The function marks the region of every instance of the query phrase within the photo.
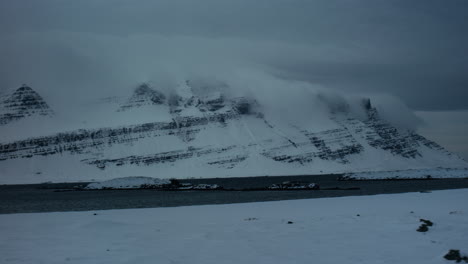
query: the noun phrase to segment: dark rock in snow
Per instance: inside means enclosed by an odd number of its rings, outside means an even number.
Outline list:
[[[429,220],[424,219],[420,219],[420,222],[424,223],[422,224],[421,224],[417,230],[419,232],[426,232],[430,229],[427,227],[432,226],[433,226],[433,222],[432,222]]]
[[[460,251],[458,250],[454,250],[452,249],[443,257],[448,260],[455,261],[458,263],[461,263],[459,262],[464,261],[466,263],[468,263],[468,256],[461,256]]]

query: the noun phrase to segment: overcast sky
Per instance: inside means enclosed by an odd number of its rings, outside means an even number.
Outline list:
[[[398,96],[412,108],[418,110],[441,110],[468,109],[468,18],[468,0],[397,0],[303,0],[237,0],[233,1],[219,0],[184,1],[172,0],[141,0],[137,1],[123,0],[82,0],[78,1],[64,0],[1,0],[0,5],[0,35],[5,36],[22,32],[72,32],[122,36],[149,34],[167,37],[183,37],[229,39],[252,42],[251,47],[237,47],[247,55],[257,45],[266,45],[269,51],[255,58],[257,62],[266,63],[282,71],[286,77],[318,82],[342,89],[370,91],[384,91]],[[0,74],[8,72],[5,68],[11,67],[14,62],[2,60]],[[295,50],[294,46],[299,46],[300,50]],[[277,55],[268,57],[272,53]]]
[[[106,94],[118,86],[131,86],[135,83],[152,79],[155,73],[180,71],[189,72],[196,70],[207,74],[239,67],[259,67],[283,78],[311,82],[327,88],[353,93],[369,94],[380,93],[397,96],[414,111],[468,111],[468,0],[219,0],[78,0],[1,0],[0,7],[0,90],[5,91],[26,82],[45,93],[49,92],[63,96],[70,94],[77,96],[84,91],[99,90]],[[458,141],[468,149],[468,140],[465,136]],[[452,122],[464,122],[458,118]]]

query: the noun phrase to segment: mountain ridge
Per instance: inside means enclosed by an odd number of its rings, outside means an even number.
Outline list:
[[[435,143],[409,130],[400,130],[381,119],[377,110],[368,99],[361,99],[359,107],[367,114],[364,119],[355,118],[344,103],[331,106],[328,120],[329,126],[317,127],[313,120],[285,120],[269,113],[264,113],[262,107],[256,100],[245,97],[229,98],[218,92],[207,96],[192,95],[188,86],[183,88],[186,94],[167,96],[145,84],[137,87],[125,106],[114,110],[118,114],[147,106],[156,106],[154,114],[167,110],[168,119],[162,121],[146,122],[138,124],[96,128],[86,128],[0,143],[0,168],[3,175],[9,175],[3,182],[32,181],[38,182],[48,180],[70,181],[96,179],[107,179],[121,176],[140,175],[156,175],[162,178],[244,176],[287,174],[318,174],[323,173],[422,168],[443,166],[452,167],[468,167],[466,162]],[[144,111],[152,110],[144,107]]]

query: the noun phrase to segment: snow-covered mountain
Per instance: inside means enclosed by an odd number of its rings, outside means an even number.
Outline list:
[[[270,111],[254,98],[226,96],[222,89],[201,93],[195,91],[187,81],[169,93],[157,90],[146,83],[138,86],[129,98],[112,106],[112,112],[94,122],[71,129],[57,121],[49,132],[42,131],[38,136],[32,127],[20,138],[9,135],[2,139],[0,145],[0,183],[11,183],[55,181],[82,181],[94,179],[107,179],[125,176],[150,176],[162,178],[208,177],[315,174],[341,172],[394,170],[443,167],[468,167],[467,163],[457,156],[446,151],[442,147],[410,130],[398,129],[381,118],[369,99],[361,99],[355,106],[345,102],[332,102],[325,96],[318,94],[314,100],[320,102],[328,109],[319,121],[311,112],[295,117],[278,115],[276,111]],[[4,99],[0,130],[5,135],[15,131],[18,120],[25,116],[43,115],[52,116],[53,112],[42,98],[29,87],[23,86]],[[357,107],[363,115],[356,115],[352,109]]]

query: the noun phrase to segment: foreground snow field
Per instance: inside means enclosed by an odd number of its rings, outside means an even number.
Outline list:
[[[196,206],[188,207],[49,213],[0,215],[0,263],[6,263],[237,263],[446,263],[455,263],[442,258],[451,249],[461,250],[462,255],[468,254],[468,189],[433,192],[334,198],[241,204]],[[434,223],[427,232],[417,232],[421,217]]]

